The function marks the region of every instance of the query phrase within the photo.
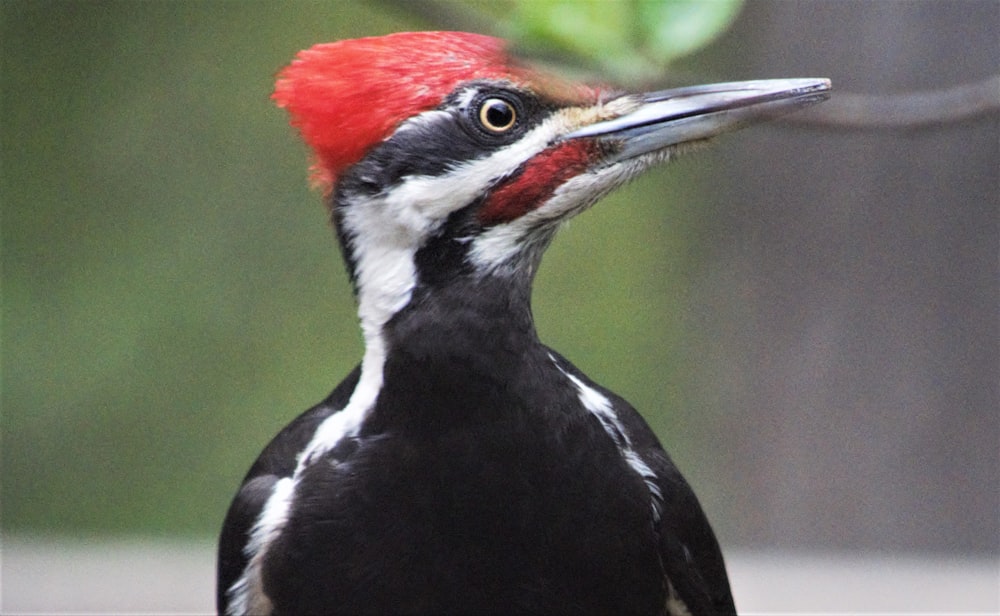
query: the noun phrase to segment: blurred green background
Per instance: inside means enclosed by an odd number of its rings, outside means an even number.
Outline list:
[[[307,187],[307,152],[269,99],[274,73],[299,50],[318,42],[432,26],[393,6],[367,3],[47,2],[3,3],[2,144],[3,250],[3,527],[5,532],[214,534],[237,483],[262,446],[283,424],[325,395],[360,358],[362,350],[351,294],[319,195]],[[570,226],[548,256],[537,283],[535,306],[542,337],[602,382],[630,398],[660,431],[685,419],[669,411],[684,407],[684,371],[669,352],[683,333],[676,323],[689,249],[684,239],[696,223],[698,167],[683,162],[622,191]],[[693,446],[678,438],[672,449]],[[544,26],[534,40],[545,44]]]
[[[884,94],[939,89],[985,78],[1000,67],[1000,3],[990,0],[792,2],[784,1],[481,2],[53,2],[5,0],[0,5],[0,254],[2,261],[0,340],[0,522],[4,534],[214,536],[238,482],[265,443],[289,420],[324,396],[362,356],[355,306],[320,196],[308,188],[308,152],[269,98],[274,75],[298,51],[319,42],[412,29],[463,28],[516,37],[521,48],[610,78],[643,85],[668,75],[683,83],[778,77],[831,77],[837,92]],[[801,129],[776,122],[723,137],[716,146],[651,172],[574,220],[554,243],[537,278],[534,306],[541,336],[595,379],[626,397],[643,413],[695,488],[725,546],[1000,553],[1000,421],[997,239],[1000,235],[1000,122],[995,115],[964,123],[897,132]]]

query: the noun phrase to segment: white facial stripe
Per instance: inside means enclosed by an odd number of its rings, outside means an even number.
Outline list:
[[[436,118],[445,119],[451,116],[449,111],[435,109],[427,111],[412,117],[401,123],[390,136],[393,136],[419,128],[424,126],[433,124]]]
[[[470,251],[470,258],[475,266],[483,271],[497,272],[507,268],[515,269],[520,267],[517,257],[522,254],[525,239],[540,230],[562,222],[589,207],[614,189],[640,173],[661,157],[640,157],[587,172],[572,178],[557,188],[549,199],[539,207],[514,220],[491,227],[474,239]]]
[[[457,97],[457,102],[456,106],[460,109],[465,109],[469,107],[475,97],[479,95],[481,91],[481,87],[467,87],[461,91]]]
[[[546,148],[560,135],[571,129],[571,114],[556,112],[515,143],[498,150],[488,157],[463,163],[444,174],[436,176],[408,176],[391,190],[356,202],[344,211],[343,225],[352,239],[351,249],[355,262],[359,300],[359,312],[366,339],[380,330],[386,321],[408,303],[417,280],[414,258],[416,252],[440,227],[451,213],[467,206],[504,175],[514,170]],[[411,130],[417,125],[445,112],[434,110],[416,117],[403,125],[399,130]]]
[[[571,129],[568,116],[563,113],[555,112],[516,142],[498,149],[487,157],[462,163],[443,175],[431,176],[410,176],[390,192],[388,198],[399,203],[402,207],[412,209],[424,219],[440,222],[452,212],[468,205],[499,179],[517,168],[553,143],[558,137]]]

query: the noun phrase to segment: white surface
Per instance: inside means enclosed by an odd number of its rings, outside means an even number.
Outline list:
[[[28,614],[214,614],[214,545],[209,542],[188,542],[147,540],[57,541],[3,538],[0,551],[0,615]]]
[[[1000,614],[1000,559],[880,554],[768,552],[732,550],[728,552],[729,574],[741,614]],[[148,540],[60,541],[4,537],[0,554],[0,612],[5,615],[26,614],[204,614],[214,612],[214,545],[211,541],[195,542]]]
[[[728,554],[727,562],[738,611],[743,614],[922,614],[943,616],[947,614],[1000,614],[1000,558],[955,558],[884,553],[876,554],[733,551]]]

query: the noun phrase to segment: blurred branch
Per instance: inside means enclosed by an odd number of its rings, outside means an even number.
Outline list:
[[[871,95],[834,92],[830,99],[825,103],[786,117],[784,122],[797,125],[830,128],[859,129],[911,129],[935,127],[981,117],[994,116],[1000,117],[1000,75],[995,75],[978,82],[963,84],[945,89],[890,95]]]

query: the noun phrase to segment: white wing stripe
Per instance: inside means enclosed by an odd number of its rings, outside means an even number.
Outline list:
[[[658,477],[632,447],[631,440],[622,425],[607,397],[565,370],[554,357],[550,355],[551,359],[556,367],[570,380],[577,389],[579,398],[584,407],[596,416],[605,430],[618,447],[626,463],[642,478],[650,493],[650,499],[654,522],[659,522],[661,515],[661,507],[663,495],[656,481]]]

